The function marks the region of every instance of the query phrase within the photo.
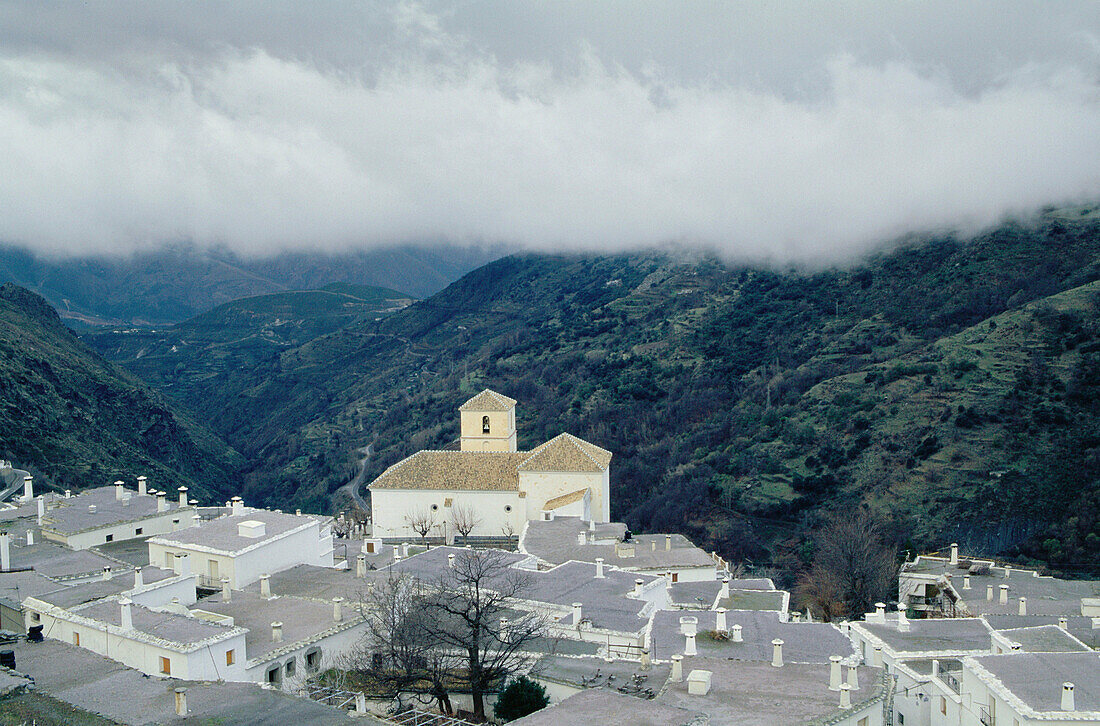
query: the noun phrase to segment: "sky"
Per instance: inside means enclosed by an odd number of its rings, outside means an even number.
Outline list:
[[[755,2],[504,0],[497,2],[180,2],[106,0],[90,3],[0,1],[0,240],[51,255],[123,254],[182,243],[231,249],[243,255],[364,249],[401,243],[499,245],[538,251],[619,251],[658,247],[703,247],[734,260],[809,262],[846,259],[910,232],[979,229],[1042,207],[1100,201],[1100,2]]]

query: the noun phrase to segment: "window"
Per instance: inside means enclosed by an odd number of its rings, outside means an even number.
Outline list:
[[[899,726],[904,726],[905,722],[905,718],[903,714],[899,712],[898,715],[898,722]]]
[[[219,564],[218,560],[210,559],[208,562],[208,573],[211,579],[219,579]]]
[[[76,646],[80,646],[80,635],[78,632],[74,632],[73,635],[73,644]]]
[[[946,704],[946,698],[940,695],[939,700],[940,713],[946,715],[947,711]]]
[[[512,509],[511,505],[505,505],[504,510],[506,512],[510,512],[513,510]]]
[[[868,726],[868,717],[863,717],[858,721],[857,726]]]
[[[143,533],[143,528],[141,527],[137,527],[139,528],[135,528],[135,536],[142,535]]]
[[[305,656],[305,663],[308,672],[316,672],[320,670],[321,662],[321,649],[315,649],[307,652]]]
[[[366,551],[369,555],[375,553],[375,543],[372,541],[368,541],[366,544]]]
[[[170,552],[165,552],[165,569],[173,569],[174,558],[174,554]]]
[[[162,674],[171,675],[171,663],[170,658],[161,656],[160,659],[160,671]]]
[[[674,583],[678,582],[678,573],[673,571],[672,576],[672,582]]]
[[[234,665],[235,661],[235,651],[232,649],[226,651],[226,665],[230,666]]]
[[[180,523],[180,519],[173,519],[172,522],[174,524],[178,524]]]
[[[32,612],[31,615],[31,621],[37,623],[41,621],[40,614],[36,612]]]
[[[431,510],[433,511],[437,511],[439,508],[438,504],[432,504],[431,506]]]
[[[266,677],[267,682],[271,684],[277,684],[281,683],[281,676],[282,670],[279,665],[274,665],[267,670]]]
[[[105,542],[112,542],[114,538],[114,534],[107,534],[105,537]]]
[[[488,415],[482,417],[482,430],[483,434],[490,434],[490,419]]]
[[[285,667],[285,672],[287,677],[291,677],[295,674],[296,668],[296,658],[292,658],[286,662]]]

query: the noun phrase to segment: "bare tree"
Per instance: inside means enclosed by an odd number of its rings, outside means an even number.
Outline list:
[[[463,537],[463,542],[465,545],[466,540],[475,529],[482,524],[482,519],[471,506],[464,503],[460,503],[454,505],[451,509],[451,521],[455,531]]]
[[[422,544],[427,548],[427,536],[436,525],[434,513],[431,509],[425,508],[417,508],[406,514],[405,519],[411,529],[420,536]]]
[[[878,524],[866,509],[831,515],[817,537],[817,547],[812,568],[799,582],[799,592],[808,606],[815,607],[824,620],[845,616],[852,618],[870,610],[875,602],[887,599],[895,587],[897,574],[896,551],[884,543]]]

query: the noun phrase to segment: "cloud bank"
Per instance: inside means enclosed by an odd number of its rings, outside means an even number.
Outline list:
[[[987,225],[1043,206],[1100,198],[1100,40],[1095,8],[1066,6],[1055,17],[1044,4],[1019,3],[1014,21],[1004,22],[1005,5],[982,7],[920,6],[954,29],[946,32],[907,5],[889,17],[847,27],[793,8],[732,19],[660,5],[671,42],[657,16],[643,28],[593,15],[592,6],[561,4],[561,17],[519,17],[515,4],[482,4],[452,12],[412,3],[327,18],[238,4],[236,17],[175,18],[173,5],[115,3],[89,10],[103,15],[73,20],[71,7],[0,6],[0,239],[51,254],[124,253],[179,242],[225,246],[245,255],[294,250],[342,251],[409,242],[501,243],[534,250],[616,251],[671,244],[711,246],[731,258],[812,261],[844,257],[907,231]],[[626,5],[620,22],[644,6]]]

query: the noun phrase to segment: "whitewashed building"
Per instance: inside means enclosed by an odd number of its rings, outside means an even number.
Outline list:
[[[146,477],[138,477],[138,491],[127,490],[121,480],[110,487],[100,487],[87,490],[75,496],[38,498],[40,529],[43,537],[76,550],[81,550],[107,543],[168,533],[194,526],[194,508],[189,502],[186,487],[179,487],[175,501],[164,492],[147,490]]]

